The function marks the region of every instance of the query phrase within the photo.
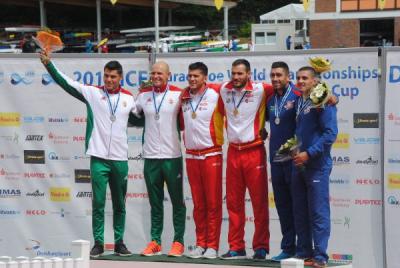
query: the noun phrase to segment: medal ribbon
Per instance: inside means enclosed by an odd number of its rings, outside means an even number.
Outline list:
[[[238,110],[239,107],[248,91],[245,91],[242,96],[237,106],[236,106],[234,94],[234,91],[232,91],[232,96],[233,104],[235,109]]]
[[[195,108],[193,108],[192,101],[192,99],[189,100],[190,105],[193,113],[197,113],[196,112],[203,98],[207,91],[207,88],[205,88],[204,92],[201,96],[200,99]]]
[[[283,108],[286,101],[290,94],[291,90],[291,86],[289,83],[289,85],[284,96],[283,96],[282,100],[280,104],[278,102],[278,98],[276,93],[275,95],[275,117],[278,118]]]
[[[312,101],[308,98],[305,102],[301,96],[299,99],[299,101],[296,114],[296,120],[302,111],[303,112],[308,106],[310,106],[311,102]]]
[[[168,85],[163,96],[159,105],[158,108],[157,108],[155,96],[154,90],[154,86],[152,92],[154,106],[156,114],[159,114],[162,104],[169,89],[169,85]]]
[[[117,102],[116,102],[114,107],[112,106],[109,93],[108,92],[105,88],[104,90],[105,94],[106,94],[109,106],[109,108],[111,115],[115,117],[115,114],[119,104],[120,98],[120,90],[118,93],[118,97]]]

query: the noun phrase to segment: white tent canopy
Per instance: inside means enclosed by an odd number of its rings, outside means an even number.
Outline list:
[[[305,11],[303,5],[301,4],[289,4],[287,5],[262,15],[260,17],[261,23],[262,21],[271,20],[294,19],[298,19],[300,20],[309,18],[309,13]]]

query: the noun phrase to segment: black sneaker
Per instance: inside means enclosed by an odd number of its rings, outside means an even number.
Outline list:
[[[132,254],[127,248],[125,244],[121,241],[120,243],[116,243],[114,249],[114,251],[115,255],[122,256],[131,256]]]
[[[265,260],[266,258],[266,254],[267,256],[268,252],[265,248],[259,248],[254,251],[253,259],[258,260]]]
[[[236,259],[246,259],[247,257],[246,252],[243,248],[243,250],[238,250],[236,251],[230,250],[226,253],[221,256],[220,258],[225,260]]]
[[[98,242],[96,241],[94,246],[93,247],[90,252],[90,257],[97,257],[101,256],[104,252],[104,245],[100,242]]]

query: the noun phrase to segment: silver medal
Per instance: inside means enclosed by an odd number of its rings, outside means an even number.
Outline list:
[[[157,119],[157,122],[160,118],[160,116],[157,112],[154,117],[156,121]]]
[[[280,123],[280,118],[276,117],[274,122],[275,122],[276,125],[279,125]]]
[[[116,119],[116,116],[114,115],[110,115],[110,119],[113,123]]]

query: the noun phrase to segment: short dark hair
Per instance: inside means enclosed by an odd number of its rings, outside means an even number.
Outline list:
[[[239,59],[235,60],[232,64],[232,67],[240,65],[244,65],[246,67],[246,71],[249,72],[251,68],[250,65],[249,61],[248,61],[245,59]]]
[[[297,72],[303,71],[307,71],[311,73],[310,74],[313,76],[311,77],[316,77],[317,75],[317,73],[313,67],[308,66],[304,66],[300,68]]]
[[[202,62],[193,62],[195,63],[191,63],[188,68],[190,72],[191,71],[196,70],[200,70],[203,75],[207,76],[208,74],[208,69],[207,65]]]
[[[288,75],[289,73],[289,67],[286,62],[280,61],[275,61],[277,62],[273,62],[271,66],[271,69],[277,68],[281,68],[285,70]]]
[[[104,71],[105,69],[112,70],[116,70],[119,75],[122,75],[123,73],[123,69],[121,64],[117,61],[109,61],[104,67]]]

